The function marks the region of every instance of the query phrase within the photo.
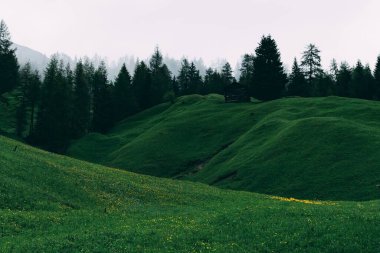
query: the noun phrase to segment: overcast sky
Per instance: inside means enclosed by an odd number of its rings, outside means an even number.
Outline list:
[[[315,43],[322,52],[322,59],[325,66],[335,57],[338,61],[345,60],[352,64],[358,59],[373,66],[377,56],[380,52],[380,0],[220,0],[9,0],[0,0],[0,19],[4,19],[9,28],[14,42],[34,49],[49,55],[56,52],[62,52],[72,56],[78,56],[99,54],[113,60],[127,54],[145,58],[151,54],[155,46],[159,45],[163,53],[179,59],[183,56],[194,58],[202,57],[208,64],[218,58],[226,58],[234,66],[242,54],[253,52],[263,34],[271,34],[278,43],[284,63],[290,66],[294,57],[299,58],[306,44]]]

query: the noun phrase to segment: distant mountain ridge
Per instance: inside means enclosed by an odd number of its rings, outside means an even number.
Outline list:
[[[39,71],[42,75],[50,59],[50,57],[40,52],[25,46],[14,43],[14,47],[16,48],[16,56],[18,59],[20,66],[24,65],[28,62],[32,63],[32,67]],[[126,55],[120,58],[116,61],[109,62],[106,58],[96,55],[88,59],[94,64],[96,68],[103,60],[106,64],[109,78],[112,80],[116,77],[123,63],[125,63],[126,66],[131,75],[133,74],[136,64],[139,59],[132,55]],[[177,76],[181,67],[181,63],[182,59],[180,60],[165,55],[163,61],[166,64],[173,75]],[[57,53],[58,57],[63,60],[65,64],[69,63],[72,67],[78,62],[79,58],[74,58],[74,59],[67,55],[62,53]],[[199,59],[191,59],[199,70],[201,75],[204,76],[207,68],[208,68],[200,57]],[[226,60],[219,59],[213,63],[211,67],[220,71],[222,67],[226,62]],[[239,74],[239,67],[236,67],[235,72],[235,77],[238,78]],[[148,60],[146,59],[142,61],[148,62]]]

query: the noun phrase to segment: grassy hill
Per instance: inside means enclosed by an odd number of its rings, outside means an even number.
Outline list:
[[[0,136],[0,252],[256,252],[379,252],[380,220],[379,201],[357,202],[330,202],[310,201],[218,189],[198,183],[150,177],[92,164],[53,154],[30,147],[10,139]]]
[[[376,199],[380,196],[375,186],[380,183],[380,102],[336,97],[314,98],[290,98],[262,103],[238,104],[225,104],[222,97],[217,95],[203,96],[193,95],[178,99],[174,105],[164,104],[127,119],[119,124],[107,135],[93,133],[73,143],[68,152],[69,155],[82,159],[154,176],[184,178],[227,188],[245,190],[291,197],[331,200],[365,200]]]

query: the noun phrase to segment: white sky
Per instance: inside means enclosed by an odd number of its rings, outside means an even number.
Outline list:
[[[329,65],[331,59],[346,60],[352,65],[358,58],[372,66],[380,52],[380,0],[374,0],[211,0],[32,0],[0,0],[0,19],[4,19],[9,28],[14,42],[34,49],[49,55],[56,52],[62,52],[72,56],[92,55],[97,54],[113,60],[127,54],[145,58],[151,54],[155,46],[159,45],[163,53],[179,59],[183,56],[194,58],[203,58],[207,64],[218,58],[225,58],[234,66],[243,53],[253,52],[263,34],[272,34],[279,46],[284,63],[289,66],[296,55],[298,59],[306,44],[314,43],[322,50],[322,59],[325,66]]]

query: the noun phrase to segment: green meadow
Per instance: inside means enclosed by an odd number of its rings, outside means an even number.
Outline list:
[[[372,200],[380,198],[380,191],[375,188],[380,182],[380,103],[373,101],[336,97],[310,98],[286,98],[268,102],[257,102],[242,104],[225,104],[222,96],[216,95],[203,96],[193,95],[179,98],[173,105],[163,104],[129,118],[118,124],[106,135],[92,133],[72,143],[68,151],[68,155],[81,159],[134,172],[156,176],[201,182],[224,188],[297,198],[325,200]]]
[[[0,136],[0,204],[0,252],[203,252],[378,252],[380,248],[379,240],[380,234],[380,201],[376,200],[362,202],[348,201],[319,201],[284,198],[261,194],[220,189],[199,183],[159,178],[131,173],[123,170],[105,167],[46,152]]]

